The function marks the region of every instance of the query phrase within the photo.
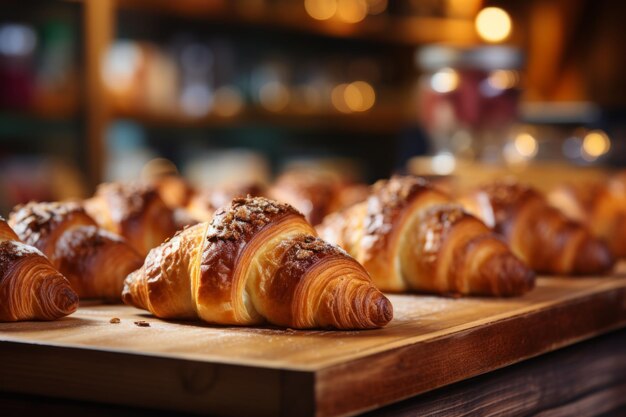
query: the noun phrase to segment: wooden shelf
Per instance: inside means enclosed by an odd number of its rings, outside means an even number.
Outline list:
[[[72,117],[75,115],[48,115],[35,112],[9,112],[0,110],[0,138],[5,138],[9,137],[22,138],[54,135],[68,135],[72,134],[77,135],[81,134],[77,130],[78,122]]]
[[[337,113],[333,112],[312,114],[288,112],[274,113],[258,109],[246,111],[231,117],[223,117],[216,115],[209,115],[202,117],[192,117],[177,113],[158,113],[146,110],[117,108],[113,112],[115,118],[132,120],[150,126],[186,128],[229,128],[263,126],[273,126],[281,128],[302,129],[328,129],[345,130],[383,134],[389,134],[396,133],[407,127],[415,125],[416,121],[396,110],[390,109],[348,114]]]
[[[238,6],[228,1],[217,0],[211,1],[187,0],[115,0],[118,9],[147,11],[158,14],[164,14],[194,19],[203,19],[228,24],[238,24],[269,29],[278,29],[337,38],[371,40],[407,45],[417,45],[436,42],[460,45],[476,44],[478,40],[472,20],[455,18],[425,17],[393,17],[385,15],[369,16],[359,23],[346,23],[334,18],[329,20],[319,21],[308,16],[301,1],[294,1],[279,7],[264,6],[255,8]]]

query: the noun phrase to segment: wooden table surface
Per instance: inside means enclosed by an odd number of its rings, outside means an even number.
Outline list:
[[[386,328],[372,331],[293,331],[266,327],[254,328],[224,327],[158,320],[139,310],[121,305],[84,305],[73,316],[54,322],[0,323],[0,356],[3,360],[0,389],[4,391],[188,412],[214,413],[221,415],[310,415],[323,416],[352,415],[498,369],[626,325],[626,278],[539,278],[537,289],[524,297],[509,299],[468,298],[458,299],[410,295],[391,295],[396,317]],[[140,319],[151,325],[142,328],[133,323]],[[120,324],[109,323],[112,317],[120,317]]]
[[[626,328],[566,347],[492,372],[455,383],[364,414],[363,417],[416,417],[442,416],[453,417],[480,415],[517,417],[538,416],[587,416],[626,417]],[[87,416],[92,417],[163,417],[173,415],[170,411],[73,400],[9,392],[0,392],[0,407],[3,417],[19,417],[39,415],[50,417]],[[177,417],[191,417],[197,414],[176,412]]]

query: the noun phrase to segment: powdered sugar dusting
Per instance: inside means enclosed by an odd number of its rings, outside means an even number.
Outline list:
[[[20,257],[28,255],[34,255],[45,256],[41,251],[34,247],[17,241],[12,241],[8,240],[0,243],[0,256],[5,254],[10,255],[14,257]]]

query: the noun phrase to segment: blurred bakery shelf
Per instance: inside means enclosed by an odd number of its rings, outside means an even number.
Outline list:
[[[244,111],[237,115],[231,117],[214,115],[195,117],[173,112],[158,112],[134,109],[116,108],[113,112],[115,118],[129,120],[139,123],[148,127],[163,127],[221,129],[275,126],[286,129],[319,130],[345,130],[353,132],[365,132],[375,134],[395,134],[407,127],[413,126],[418,123],[408,116],[404,116],[396,109],[377,110],[371,113],[361,113],[345,114],[333,112],[309,114],[290,112],[274,113],[260,109]]]
[[[302,1],[282,1],[278,2],[252,1],[238,3],[221,0],[214,1],[182,0],[175,1],[163,0],[115,0],[115,5],[122,10],[136,10],[157,14],[163,14],[193,19],[201,19],[222,24],[232,24],[258,27],[262,29],[281,30],[289,32],[298,32],[329,37],[393,43],[414,46],[434,42],[439,42],[462,45],[473,44],[478,41],[472,19],[443,17],[401,17],[384,15],[368,16],[357,22],[348,22],[335,18],[324,20],[316,20],[307,14]]]
[[[8,112],[0,111],[0,139],[15,138],[22,140],[29,138],[37,138],[43,135],[49,136],[68,135],[75,133],[79,123],[72,115],[49,115],[37,113],[25,112]]]
[[[417,123],[412,93],[416,79],[412,57],[415,46],[436,42],[467,46],[478,42],[473,19],[481,2],[393,2],[386,0],[327,2],[315,0],[98,0],[36,1],[29,3],[11,0],[6,24],[26,25],[27,34],[37,37],[37,52],[15,62],[27,63],[25,77],[32,86],[39,82],[41,57],[46,59],[44,67],[53,83],[39,86],[47,95],[35,106],[11,105],[0,111],[0,135],[13,141],[28,137],[29,146],[36,146],[34,138],[51,134],[74,138],[81,166],[91,186],[102,181],[112,155],[110,129],[119,121],[130,121],[147,129],[146,142],[158,136],[158,130],[177,130],[181,141],[193,135],[211,143],[223,143],[233,136],[262,136],[270,149],[291,141],[295,150],[303,137],[323,135],[329,139],[319,147],[330,150],[362,140],[396,141],[405,129],[413,129]],[[113,78],[106,75],[112,49],[121,51]],[[125,85],[118,76],[129,70],[128,51],[139,57]],[[390,145],[377,160],[392,161],[395,150]],[[202,69],[194,59],[205,59],[208,53],[210,64]],[[219,105],[219,92],[225,95],[226,110]],[[183,62],[192,55],[192,64]],[[49,147],[40,140],[40,149]],[[288,95],[288,105],[280,102]],[[334,10],[323,9],[332,3]],[[184,57],[183,50],[194,52]]]

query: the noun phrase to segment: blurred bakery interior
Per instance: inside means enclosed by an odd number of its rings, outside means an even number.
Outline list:
[[[228,184],[270,184],[282,172],[313,169],[339,175],[347,181],[369,183],[397,172],[455,179],[459,186],[512,175],[546,189],[564,180],[599,178],[626,165],[626,33],[623,29],[624,3],[605,0],[497,0],[183,0],[5,1],[0,11],[0,213],[6,215],[14,205],[32,200],[57,200],[88,197],[102,181],[141,179],[178,171],[198,189]]]

